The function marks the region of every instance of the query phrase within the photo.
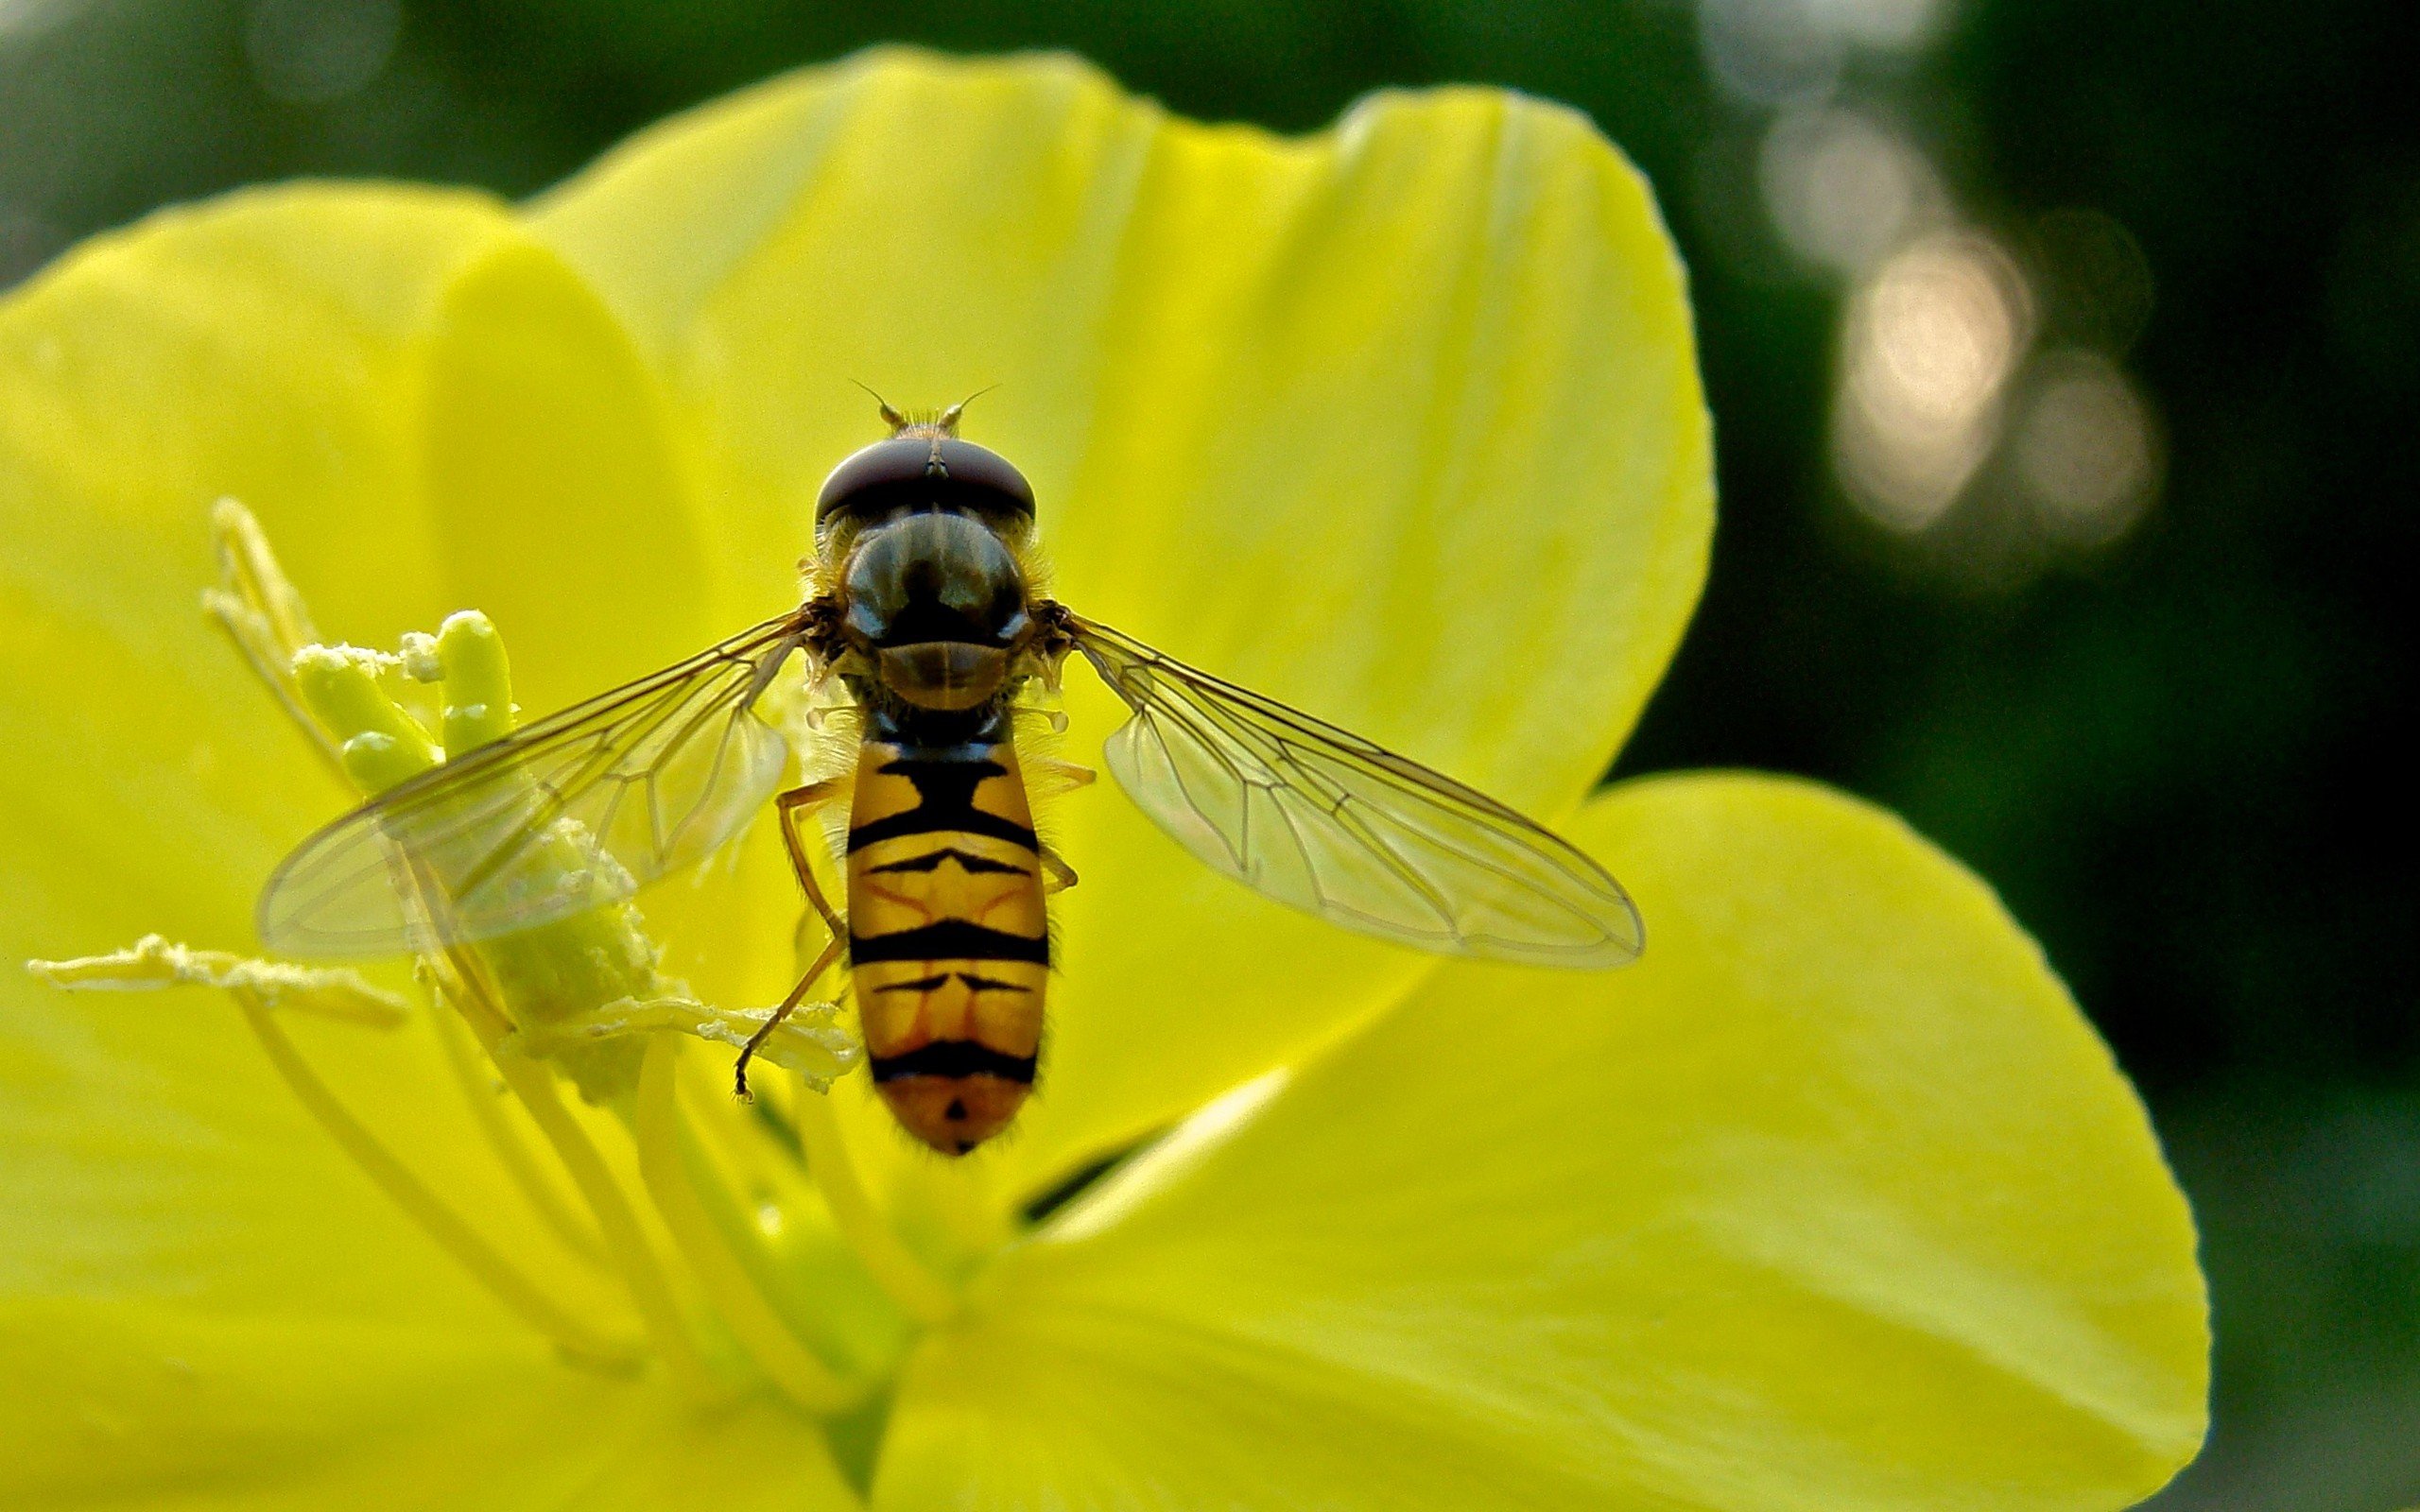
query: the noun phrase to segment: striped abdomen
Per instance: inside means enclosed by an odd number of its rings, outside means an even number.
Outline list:
[[[961,1155],[1009,1124],[1031,1090],[1042,1026],[1049,950],[1037,843],[1015,749],[1004,742],[925,749],[870,740],[861,747],[848,841],[848,911],[854,988],[872,1074],[885,1102],[908,1130],[944,1154]]]

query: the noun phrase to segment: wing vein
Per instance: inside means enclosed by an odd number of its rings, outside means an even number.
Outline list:
[[[1202,860],[1277,901],[1367,933],[1452,954],[1570,966],[1616,965],[1635,955],[1643,938],[1635,911],[1620,885],[1583,853],[1498,801],[1352,733],[1177,662],[1114,630],[1070,615],[1075,645],[1133,713],[1107,748],[1113,773],[1147,814]],[[1269,839],[1272,820],[1290,861]]]
[[[555,713],[421,775],[335,821],[305,840],[273,875],[260,901],[259,932],[272,948],[296,955],[362,955],[438,949],[535,926],[609,902],[711,853],[740,829],[777,786],[786,764],[787,743],[753,711],[758,698],[804,639],[804,617],[795,611],[752,628],[675,665]],[[630,817],[625,801],[635,786],[645,813]],[[579,842],[571,853],[549,840]]]

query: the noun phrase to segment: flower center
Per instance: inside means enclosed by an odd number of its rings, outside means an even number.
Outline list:
[[[61,988],[121,989],[199,984],[229,992],[281,1078],[328,1136],[448,1255],[574,1364],[614,1372],[655,1370],[708,1400],[769,1383],[801,1409],[846,1431],[878,1404],[909,1342],[956,1310],[958,1295],[869,1194],[827,1090],[858,1057],[835,1003],[801,1005],[757,1049],[754,1102],[730,1095],[730,1054],[764,1028],[773,1010],[710,1005],[660,970],[661,954],[628,901],[614,901],[525,930],[461,943],[442,926],[447,896],[426,858],[391,844],[406,911],[432,924],[413,973],[427,1013],[349,971],[314,970],[187,949],[152,936],[114,955],[30,966]],[[372,797],[510,730],[512,706],[503,643],[482,614],[461,613],[391,655],[323,645],[249,511],[225,500],[213,517],[224,575],[204,606],[314,744],[354,788]],[[417,1174],[318,1074],[282,1020],[293,1013],[391,1031],[417,1018],[436,1033],[483,1140],[553,1243],[548,1254],[504,1244]],[[532,838],[568,888],[587,889],[590,868],[612,866],[574,821],[559,820]],[[594,1318],[563,1304],[556,1265],[599,1271],[628,1301],[627,1314]]]

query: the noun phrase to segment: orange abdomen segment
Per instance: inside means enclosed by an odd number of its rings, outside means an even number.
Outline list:
[[[1037,841],[1014,748],[1007,744],[923,750],[870,741],[861,749],[851,817],[847,871],[851,964],[864,1041],[877,1090],[903,1125],[937,1151],[962,1155],[1010,1123],[1030,1091],[1040,1044],[1049,953]]]

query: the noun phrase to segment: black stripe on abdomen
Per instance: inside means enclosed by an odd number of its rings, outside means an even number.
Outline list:
[[[967,988],[971,992],[1000,991],[1030,995],[1034,988],[1027,985],[985,976],[978,973],[962,971],[938,972],[926,977],[883,984],[872,989],[877,993],[901,992],[924,993],[940,989],[954,980]]]
[[[992,960],[1024,961],[1046,966],[1049,962],[1048,937],[1017,936],[961,919],[944,919],[929,924],[871,936],[850,936],[850,958],[852,966],[889,961]]]
[[[950,1078],[987,1074],[1029,1086],[1033,1080],[1037,1064],[1035,1056],[1012,1056],[969,1040],[936,1040],[897,1056],[870,1057],[871,1075],[877,1084],[913,1075],[927,1075]]]
[[[986,857],[957,847],[945,846],[904,859],[868,867],[869,874],[915,874],[937,871],[944,862],[954,861],[968,874],[1001,874],[1029,876],[1033,874],[1030,869]]]
[[[860,824],[851,829],[847,849],[851,853],[888,839],[952,831],[997,838],[1038,853],[1038,839],[1031,829],[976,805],[974,795],[984,780],[1010,775],[1007,766],[982,756],[939,759],[904,756],[885,763],[877,771],[906,779],[919,795],[916,807]]]
[[[963,833],[996,838],[1038,853],[1038,840],[1033,830],[977,808],[940,816],[922,807],[871,821],[854,828],[849,833],[848,850],[851,853],[886,840],[939,833]]]

